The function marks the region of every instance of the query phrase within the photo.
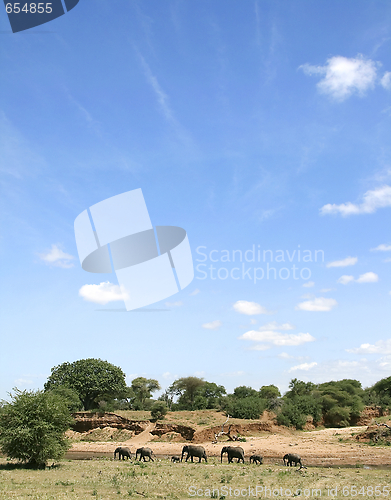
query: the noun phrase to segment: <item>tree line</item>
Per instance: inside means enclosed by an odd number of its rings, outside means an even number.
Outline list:
[[[179,378],[172,383],[156,401],[152,395],[162,388],[157,380],[138,376],[127,387],[123,370],[105,361],[90,358],[70,363],[64,363],[53,368],[44,388],[45,391],[54,391],[67,398],[73,411],[82,410],[100,410],[113,411],[122,409],[151,411],[156,418],[161,417],[168,411],[215,409],[223,411],[234,418],[257,419],[266,409],[276,413],[278,424],[302,429],[309,418],[313,423],[334,427],[341,427],[355,424],[366,405],[377,405],[385,409],[391,406],[391,377],[380,380],[371,387],[364,389],[358,380],[346,379],[318,384],[302,381],[295,378],[290,381],[289,389],[283,396],[275,385],[266,385],[256,389],[246,386],[238,386],[229,395],[224,386],[193,376]]]
[[[196,377],[183,377],[174,381],[156,401],[152,394],[161,389],[158,380],[138,377],[127,386],[124,372],[118,367],[106,361],[91,358],[59,365],[53,368],[43,390],[31,391],[14,389],[8,401],[0,401],[0,450],[10,458],[14,458],[33,467],[44,467],[48,460],[61,458],[70,445],[64,434],[73,422],[71,412],[83,410],[113,411],[120,409],[147,410],[151,412],[151,419],[163,418],[167,411],[214,409],[222,411],[234,418],[258,419],[265,409],[275,412],[278,424],[302,429],[309,419],[315,424],[321,423],[326,426],[341,427],[355,424],[366,405],[379,406],[384,410],[391,408],[391,376],[380,380],[371,387],[363,389],[359,380],[346,379],[318,384],[292,379],[287,392],[283,396],[275,385],[262,386],[259,390],[246,386],[238,386],[229,395],[224,386]]]

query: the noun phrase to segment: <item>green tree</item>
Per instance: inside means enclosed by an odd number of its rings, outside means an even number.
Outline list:
[[[70,415],[66,400],[56,392],[30,391],[21,391],[16,388],[14,394],[10,394],[11,402],[2,401],[0,407],[0,450],[9,457],[27,463],[33,468],[43,468],[48,460],[59,460],[70,446],[69,442],[64,433],[70,426],[73,420]]]
[[[141,410],[145,408],[146,401],[152,397],[152,393],[161,389],[160,385],[157,380],[153,379],[147,379],[143,377],[138,377],[131,382],[131,388],[133,392],[135,397],[133,402],[134,408]]]
[[[164,401],[157,401],[155,402],[154,402],[151,408],[151,414],[152,420],[155,420],[164,419],[164,418],[168,411],[168,407]]]
[[[299,396],[311,395],[311,394],[316,387],[315,383],[301,381],[295,378],[290,381],[289,388],[290,389],[285,395],[285,397],[292,398]]]
[[[233,397],[240,398],[240,399],[250,397],[254,397],[258,396],[258,392],[254,389],[250,387],[246,386],[239,386],[234,389]]]
[[[180,397],[179,398],[177,404],[178,409],[182,409],[193,410],[196,396],[199,388],[205,384],[205,381],[201,378],[191,376],[178,379],[169,387],[169,393]]]
[[[194,400],[193,409],[211,409],[218,408],[222,396],[226,394],[225,387],[212,382],[206,381],[197,388],[196,393]]]
[[[77,393],[82,403],[85,410],[96,408],[99,400],[101,400],[126,397],[127,389],[125,381],[125,375],[122,369],[108,362],[98,359],[91,358],[79,360],[71,363],[66,362],[53,368],[49,377],[44,387],[45,391],[55,390],[61,387],[66,387],[71,389]]]
[[[259,391],[259,394],[260,398],[265,399],[267,402],[267,408],[270,410],[275,410],[280,406],[280,402],[281,394],[277,386],[273,385],[269,385],[267,386],[262,386]]]
[[[332,381],[321,384],[318,387],[325,425],[337,427],[342,427],[352,425],[356,422],[364,408],[363,398],[365,394],[359,381],[350,379],[345,379],[338,381]]]
[[[245,398],[238,398],[231,394],[222,400],[221,405],[225,413],[235,418],[248,419],[259,419],[260,416],[266,408],[267,402],[265,399],[261,399],[258,395],[254,396],[250,396]]]
[[[69,410],[71,413],[79,411],[82,409],[82,403],[78,395],[74,390],[67,387],[58,387],[52,391],[54,393],[61,397],[67,405]]]

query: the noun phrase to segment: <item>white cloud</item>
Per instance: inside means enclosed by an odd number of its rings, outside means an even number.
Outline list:
[[[290,359],[294,358],[294,357],[285,352],[281,352],[283,353],[279,353],[277,357],[281,358],[282,359]]]
[[[372,344],[367,343],[361,344],[359,348],[346,349],[347,352],[355,354],[391,354],[391,338],[384,340],[380,340]]]
[[[241,300],[240,300],[233,304],[233,306],[234,310],[242,314],[248,315],[269,314],[271,313],[265,308],[259,304],[258,303]]]
[[[273,321],[259,327],[259,331],[267,331],[286,330],[291,330],[295,329],[295,326],[289,323],[280,324],[275,321]]]
[[[361,275],[360,275],[358,279],[354,279],[354,277],[349,275],[344,275],[340,277],[337,281],[339,283],[345,285],[351,282],[362,283],[366,283],[377,282],[379,278],[377,274],[372,272],[368,272]]]
[[[343,275],[336,281],[339,283],[345,285],[353,281],[354,281],[354,277],[349,275]]]
[[[246,340],[261,342],[265,342],[270,343],[277,346],[295,346],[310,342],[317,340],[308,333],[290,334],[283,334],[279,332],[275,331],[256,331],[252,330],[243,334],[239,339]]]
[[[370,59],[366,59],[359,53],[356,58],[348,58],[341,56],[334,56],[328,59],[324,66],[314,66],[306,64],[299,67],[308,75],[320,75],[324,77],[316,84],[319,92],[327,94],[337,101],[343,101],[353,94],[357,94],[361,96],[369,89],[374,87],[377,76],[377,63]]]
[[[383,76],[380,81],[381,84],[385,89],[390,90],[391,90],[391,72],[387,71]]]
[[[200,294],[200,290],[198,288],[196,289],[192,292],[189,294],[192,296],[194,296],[198,294],[199,292]]]
[[[323,288],[325,289],[321,289],[320,292],[323,293],[328,293],[326,292],[334,291],[334,289],[332,288]]]
[[[308,282],[303,284],[303,287],[305,287],[309,288],[314,286],[316,284],[312,281],[310,281]]]
[[[325,204],[320,210],[321,215],[334,214],[340,214],[345,217],[347,216],[368,213],[374,213],[377,209],[391,206],[391,186],[385,185],[378,188],[366,192],[363,197],[363,201],[359,204],[354,204],[349,202],[338,205],[334,204]]]
[[[219,329],[222,325],[222,322],[218,320],[216,320],[211,322],[202,324],[202,328],[208,329],[211,330],[215,330]]]
[[[337,306],[337,300],[330,298],[319,297],[300,303],[296,306],[296,310],[313,311],[330,311],[333,307]]]
[[[53,244],[48,252],[43,254],[39,254],[40,259],[44,261],[49,264],[59,267],[65,268],[69,268],[73,267],[73,263],[71,261],[75,258],[71,255],[66,253],[61,250],[57,244]]]
[[[310,363],[303,363],[295,366],[289,369],[289,372],[300,370],[308,371],[309,370],[316,366],[317,366],[317,362],[312,362]]]
[[[327,263],[326,267],[330,268],[331,267],[345,267],[354,265],[357,263],[358,259],[357,257],[350,257],[350,256],[344,259]]]
[[[263,344],[258,344],[250,348],[250,350],[264,351],[270,349],[271,347],[271,346]]]
[[[368,272],[359,276],[359,278],[355,281],[358,283],[366,283],[377,282],[378,280],[379,279],[377,274],[372,272]]]
[[[258,321],[252,318],[251,320],[250,318],[250,324],[256,324],[257,322]]]
[[[103,305],[111,302],[125,300],[128,296],[124,290],[118,285],[113,284],[109,282],[103,282],[98,285],[94,284],[82,286],[79,291],[79,295],[87,301],[97,303]]]
[[[375,248],[369,249],[372,251],[391,251],[391,244],[380,244]]]

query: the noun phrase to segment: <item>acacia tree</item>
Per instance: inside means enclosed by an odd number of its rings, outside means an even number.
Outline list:
[[[78,395],[82,403],[85,411],[96,407],[98,401],[103,399],[123,398],[127,393],[127,389],[125,381],[125,375],[122,369],[106,361],[99,359],[89,358],[70,363],[66,362],[51,369],[51,373],[44,387],[45,391],[49,391],[57,389],[60,387],[67,387],[75,391]]]
[[[194,406],[195,397],[196,397],[198,389],[204,385],[205,381],[201,378],[190,376],[175,380],[169,388],[169,392],[174,395],[179,396],[178,402],[178,406],[185,409],[192,410]]]
[[[161,389],[160,385],[158,381],[154,379],[147,379],[143,377],[138,377],[131,382],[131,388],[134,394],[134,402],[139,410],[144,408],[146,401],[152,397],[152,393]]]
[[[0,405],[0,450],[9,457],[27,463],[33,468],[43,468],[48,460],[59,460],[70,446],[69,441],[64,434],[73,421],[66,400],[60,395],[54,392],[32,391],[21,391],[15,388],[15,394],[10,394],[11,402],[2,401]]]

